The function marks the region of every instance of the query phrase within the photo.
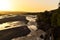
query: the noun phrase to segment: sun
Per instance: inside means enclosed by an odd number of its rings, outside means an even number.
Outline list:
[[[9,0],[0,0],[0,10],[7,11],[9,11],[11,8],[11,4]]]

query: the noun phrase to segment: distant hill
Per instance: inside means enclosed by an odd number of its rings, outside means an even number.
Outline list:
[[[32,13],[36,14],[43,13],[46,11],[42,12],[25,12],[13,11],[0,11],[0,15],[4,14],[2,15],[7,14],[34,14]],[[59,9],[60,9],[59,7],[58,9],[56,9],[48,11],[49,12],[55,12]]]
[[[41,12],[14,12],[4,11],[0,11],[0,15],[13,14],[17,14],[18,15],[22,14],[31,15],[37,15],[38,16],[38,20],[40,20],[47,21],[47,20],[52,22],[50,23],[53,25],[59,25],[60,27],[60,7],[58,8],[53,10]],[[42,20],[41,18],[42,16]],[[46,22],[48,23],[50,22]]]

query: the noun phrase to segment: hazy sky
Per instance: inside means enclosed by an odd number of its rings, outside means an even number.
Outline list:
[[[59,0],[0,0],[0,10],[4,10],[13,11],[22,11],[33,12],[37,12],[40,11],[38,12],[42,11],[55,9],[58,7]]]

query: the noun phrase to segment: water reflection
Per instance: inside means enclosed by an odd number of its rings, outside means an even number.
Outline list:
[[[1,24],[0,25],[0,30],[3,30],[13,28],[23,26],[25,25],[25,23],[21,21],[14,21],[12,22],[8,22]]]
[[[15,28],[16,27],[24,26],[25,25],[25,26],[28,26],[29,29],[31,29],[31,28],[33,29],[34,28],[35,31],[37,25],[37,22],[36,22],[37,16],[36,15],[33,16],[33,15],[12,15],[12,14],[9,14],[9,15],[2,15],[0,16],[0,20],[2,22],[2,24],[0,24],[0,30],[9,29],[9,28]],[[1,19],[2,19],[2,20]],[[27,21],[28,21],[28,22]],[[27,23],[26,22],[27,22]]]
[[[12,17],[18,16],[16,15],[10,14],[8,15],[1,15],[0,18],[1,19]]]
[[[27,30],[29,29],[32,32],[30,33],[32,36],[28,36],[29,34],[24,37],[17,37],[17,38],[13,38],[12,40],[18,40],[19,39],[19,40],[40,40],[41,38],[40,38],[40,35],[44,33],[45,34],[45,32],[41,30],[36,31],[38,28],[37,28],[37,23],[36,20],[37,20],[37,15],[12,15],[10,14],[10,15],[2,15],[2,16],[0,16],[0,19],[2,19],[4,22],[2,24],[0,24],[0,30],[6,30],[6,29],[10,29],[11,28],[21,27],[24,26],[24,27],[27,26],[28,28]],[[24,22],[29,21],[27,23]],[[9,18],[9,19],[6,19],[6,18]],[[6,21],[6,20],[9,20],[9,21]],[[10,19],[11,17],[12,19]],[[4,20],[5,18],[6,20]],[[10,21],[13,20],[13,21]],[[38,34],[38,33],[40,33]],[[13,18],[12,17],[13,17]],[[6,21],[6,22],[5,21]],[[20,31],[20,30],[19,30]],[[43,40],[43,39],[42,39]]]

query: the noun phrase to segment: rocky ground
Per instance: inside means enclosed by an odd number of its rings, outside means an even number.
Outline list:
[[[34,31],[27,35],[27,36],[14,38],[10,40],[44,40],[44,38],[40,38],[41,35],[43,35],[43,37],[44,37],[46,33],[45,32],[41,30],[36,30],[38,31]]]

